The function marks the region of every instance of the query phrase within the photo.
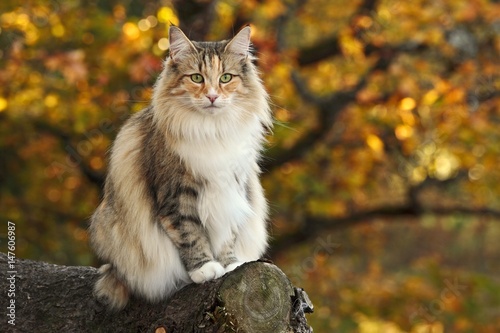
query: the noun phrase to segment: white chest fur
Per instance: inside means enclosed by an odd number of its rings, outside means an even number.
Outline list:
[[[206,181],[204,189],[200,195],[198,205],[198,211],[201,220],[207,229],[214,253],[217,254],[225,243],[233,241],[232,236],[242,224],[248,221],[253,216],[253,211],[247,197],[245,185],[250,176],[257,171],[257,159],[260,146],[260,129],[256,127],[257,132],[252,133],[252,128],[247,128],[236,135],[222,139],[218,139],[181,143],[176,150],[195,176],[199,176]]]

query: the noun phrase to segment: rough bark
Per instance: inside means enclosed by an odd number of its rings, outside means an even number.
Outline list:
[[[191,284],[180,290],[168,300],[155,304],[151,304],[139,299],[133,299],[125,309],[117,313],[110,312],[93,295],[93,285],[97,277],[97,269],[90,267],[68,267],[27,260],[13,260],[0,252],[0,283],[2,291],[2,311],[6,314],[1,317],[0,332],[153,332],[157,333],[188,332],[264,332],[311,332],[303,313],[312,311],[312,306],[307,299],[307,295],[297,288],[293,288],[285,274],[275,266],[266,262],[254,262],[245,264],[234,271],[216,280],[201,285]],[[15,326],[8,323],[13,317],[15,312]],[[12,299],[15,303],[15,311],[10,310]],[[15,281],[11,278],[15,274]]]

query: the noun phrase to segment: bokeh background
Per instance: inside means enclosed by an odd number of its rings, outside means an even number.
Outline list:
[[[17,256],[68,265],[98,265],[87,243],[88,218],[98,204],[107,164],[106,153],[124,119],[148,105],[154,83],[168,48],[167,30],[170,24],[180,25],[193,40],[228,38],[247,22],[252,24],[254,45],[263,79],[272,98],[276,124],[265,153],[263,181],[272,210],[271,225],[273,240],[269,255],[289,276],[295,285],[305,288],[315,305],[315,313],[307,316],[315,332],[500,332],[500,5],[498,1],[476,0],[252,0],[122,1],[34,0],[22,1],[2,0],[0,4],[0,149],[1,251],[6,251],[7,220],[16,223]]]

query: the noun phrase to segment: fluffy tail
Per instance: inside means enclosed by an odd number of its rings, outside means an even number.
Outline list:
[[[100,299],[107,303],[111,309],[116,311],[120,310],[124,308],[128,302],[129,296],[129,292],[128,288],[122,280],[118,277],[116,272],[111,264],[104,264],[99,270],[100,276],[98,280],[95,285],[94,290],[96,296]]]

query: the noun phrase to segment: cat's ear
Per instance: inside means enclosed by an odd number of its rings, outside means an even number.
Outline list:
[[[250,49],[250,39],[251,31],[250,26],[246,26],[238,32],[228,44],[225,48],[225,51],[245,56],[245,57],[249,55]]]
[[[195,47],[182,31],[181,29],[177,27],[172,25],[169,29],[169,41],[170,43],[169,54],[171,58],[174,62],[179,59],[179,57],[189,52],[197,52]]]

